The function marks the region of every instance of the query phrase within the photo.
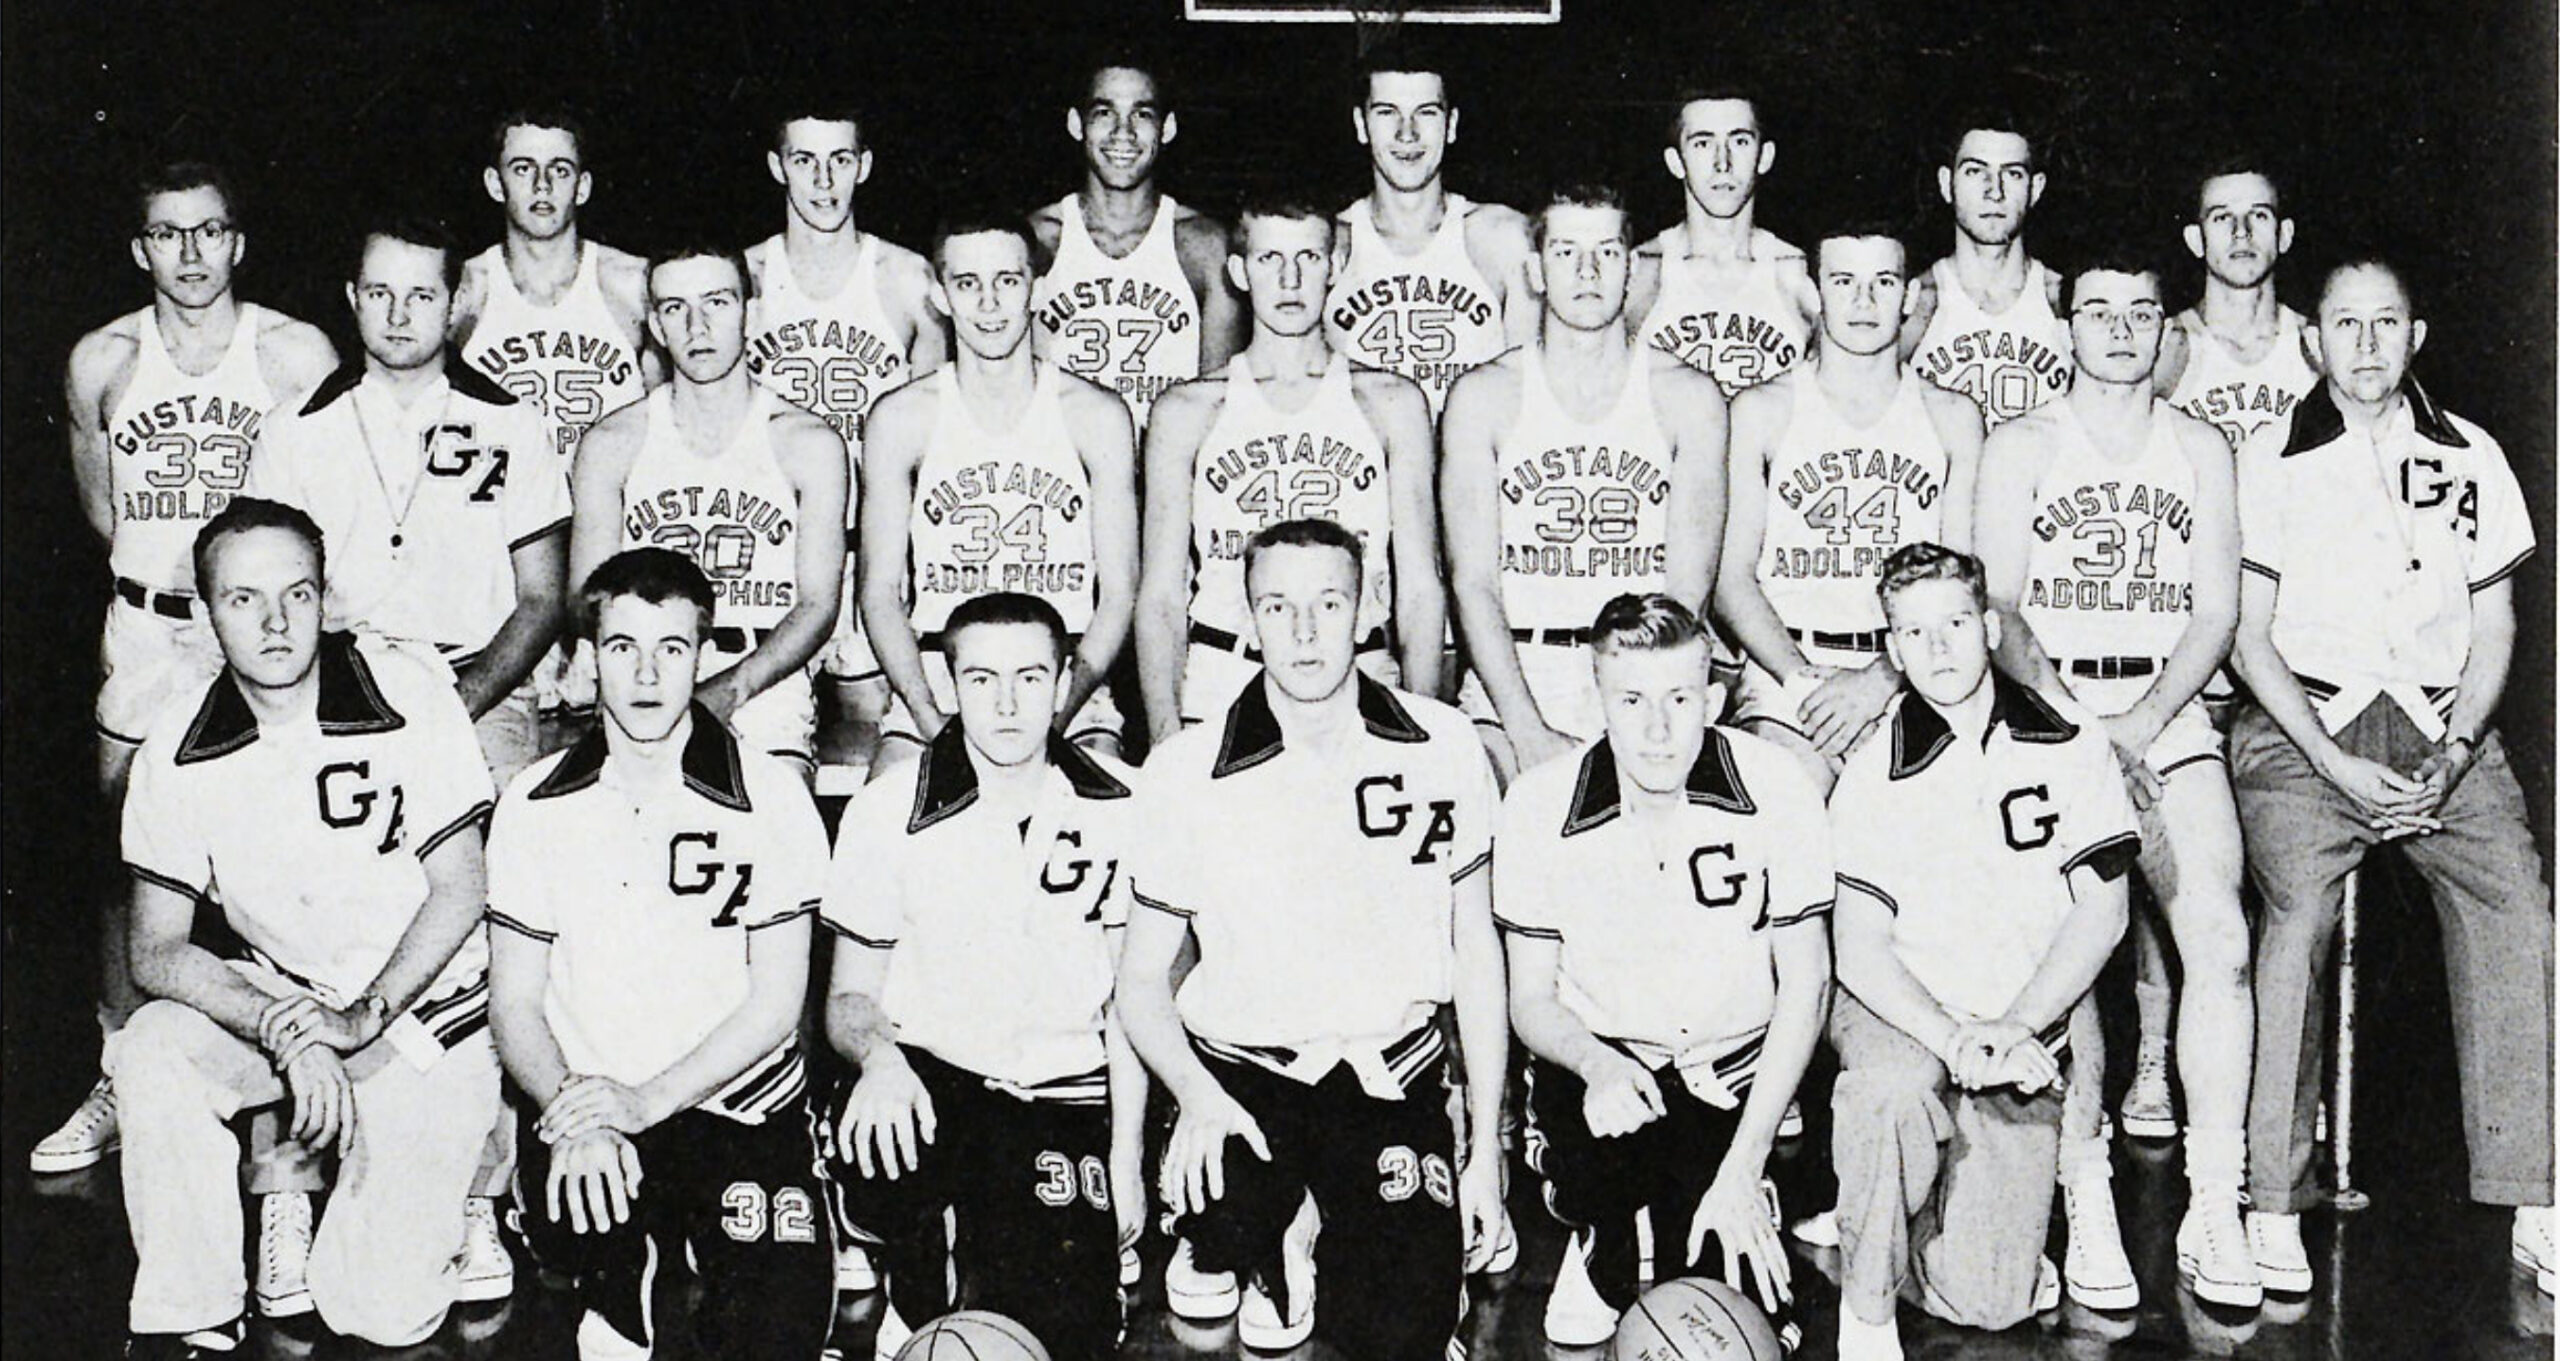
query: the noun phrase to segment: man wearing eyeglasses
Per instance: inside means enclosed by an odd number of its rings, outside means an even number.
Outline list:
[[[2020,627],[2008,629],[2003,668],[2051,692],[2057,683],[2103,722],[2142,818],[2141,870],[2166,918],[2186,972],[2176,1056],[2191,1118],[2185,1140],[2189,1201],[2176,1240],[2180,1276],[2202,1300],[2254,1308],[2264,1288],[2239,1216],[2254,1013],[2248,987],[2248,940],[2239,901],[2241,838],[2221,739],[2197,698],[2232,647],[2239,600],[2238,514],[2232,449],[2218,430],[2155,396],[2153,379],[2165,323],[2159,271],[2136,257],[2101,256],[2067,278],[2074,373],[2066,396],[2004,425],[1986,441],[1974,525],[1991,596]],[[2131,1308],[2139,1297],[2117,1228],[2098,1120],[2099,1034],[2085,1013],[2074,1026],[2074,1092],[2065,1113],[2061,1168],[2072,1239],[2063,1274],[2076,1299],[2093,1308]]]
[[[72,465],[86,519],[108,545],[114,584],[101,644],[102,683],[96,706],[100,784],[111,805],[120,805],[131,762],[153,717],[175,699],[200,692],[221,668],[221,658],[196,600],[190,552],[194,534],[244,485],[250,448],[270,407],[315,387],[337,365],[334,349],[319,329],[235,298],[231,278],[246,249],[233,191],[218,168],[182,162],[154,170],[136,186],[140,218],[130,244],[132,260],[152,280],[152,302],[83,336],[70,355],[66,384]],[[29,1164],[37,1174],[70,1172],[94,1164],[119,1141],[112,1092],[102,1079],[66,1122],[32,1149]],[[111,1036],[140,1001],[127,964],[127,910],[119,890],[102,903],[100,1021]]]

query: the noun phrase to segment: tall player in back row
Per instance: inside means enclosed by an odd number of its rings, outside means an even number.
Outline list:
[[[2158,272],[2119,256],[2079,269],[2070,280],[2075,373],[2068,396],[2004,427],[1987,441],[1975,529],[1992,598],[2022,626],[2009,634],[2004,663],[2048,690],[2055,679],[2099,720],[2134,788],[2143,830],[2139,868],[2166,916],[2186,972],[2177,1059],[2191,1121],[2184,1154],[2190,1194],[2176,1240],[2178,1270],[2200,1297],[2220,1305],[2256,1306],[2264,1288],[2239,1216],[2253,1024],[2247,931],[2240,906],[2241,841],[2221,740],[2198,697],[2231,648],[2239,607],[2238,509],[2230,447],[2214,428],[2156,399],[2152,381],[2165,319]],[[2094,1093],[2104,1070],[2101,1032],[2075,1023],[2072,1083],[2059,1156],[2072,1239],[2063,1274],[2075,1297],[2094,1308],[2131,1308],[2139,1296],[2116,1223]]]
[[[1728,510],[1715,591],[1718,616],[1747,658],[1734,703],[1735,723],[1797,754],[1819,790],[1828,791],[1849,746],[1878,719],[1902,683],[1884,648],[1885,617],[1873,585],[1884,561],[1900,546],[1928,541],[1962,550],[1971,543],[1974,482],[1983,440],[1982,416],[1968,400],[1923,382],[1896,354],[1896,333],[1910,288],[1905,245],[1881,228],[1852,226],[1828,232],[1816,242],[1821,331],[1814,363],[1744,392],[1733,401]]]
[[[571,569],[579,581],[622,548],[653,545],[685,552],[710,576],[717,597],[710,629],[697,656],[703,680],[693,699],[735,729],[749,748],[813,763],[814,702],[805,671],[829,637],[841,596],[849,469],[843,443],[826,423],[750,381],[744,363],[751,278],[736,254],[709,248],[682,248],[652,260],[650,331],[671,359],[671,381],[591,428],[572,471]]]
[[[1666,592],[1695,610],[1711,592],[1725,517],[1726,402],[1708,376],[1633,345],[1623,320],[1632,245],[1626,212],[1613,190],[1581,187],[1559,193],[1540,211],[1528,281],[1544,301],[1535,338],[1459,380],[1445,415],[1442,507],[1457,619],[1477,686],[1464,696],[1504,778],[1601,735],[1600,702],[1581,634],[1607,600],[1624,593]]]
[[[857,454],[866,417],[886,391],[942,364],[950,352],[945,332],[928,299],[933,274],[922,256],[858,228],[854,199],[874,163],[859,114],[841,106],[807,103],[786,107],[773,124],[766,170],[786,192],[784,230],[746,250],[745,260],[756,298],[745,361],[750,376],[835,428],[851,458]],[[892,695],[862,628],[848,569],[833,636],[822,653],[829,700],[818,754],[826,764],[866,767]],[[857,471],[848,464],[847,513],[859,504]]]
[[[203,163],[180,163],[154,170],[137,185],[131,257],[152,283],[152,302],[83,336],[70,354],[66,382],[72,468],[88,524],[107,542],[114,585],[100,647],[102,682],[96,705],[100,784],[111,806],[121,804],[129,765],[155,712],[212,680],[223,662],[197,602],[190,555],[195,531],[244,486],[250,448],[268,409],[315,387],[336,367],[336,352],[316,328],[234,297],[231,278],[246,249],[236,197],[219,170]],[[112,1091],[102,1079],[66,1121],[31,1150],[30,1168],[41,1175],[89,1167],[118,1143]],[[129,908],[120,879],[97,905],[100,915],[100,1025],[111,1037],[141,1001],[131,978],[126,945]]]
[[[1540,315],[1523,274],[1533,250],[1529,219],[1506,205],[1473,202],[1448,190],[1444,177],[1446,152],[1457,137],[1460,113],[1451,101],[1445,71],[1390,53],[1367,64],[1352,113],[1355,134],[1370,156],[1371,190],[1339,215],[1347,234],[1347,257],[1325,302],[1330,342],[1361,363],[1402,373],[1421,384],[1437,417],[1460,374],[1534,337]]]
[[[1345,246],[1339,223],[1304,200],[1274,197],[1248,203],[1237,222],[1238,248],[1226,269],[1253,312],[1252,341],[1222,370],[1168,392],[1147,434],[1147,536],[1138,631],[1140,673],[1155,739],[1223,712],[1260,662],[1243,579],[1244,546],[1256,532],[1284,519],[1312,516],[1337,520],[1364,538],[1364,573],[1355,646],[1373,674],[1383,672],[1393,646],[1402,689],[1437,694],[1445,613],[1437,560],[1434,450],[1428,401],[1410,378],[1353,363],[1329,343],[1322,324],[1326,289]]]
[[[1132,64],[1115,62],[1092,69],[1066,116],[1066,129],[1081,147],[1084,174],[1078,192],[1030,213],[1030,226],[1044,265],[1033,300],[1035,350],[1068,371],[1117,392],[1142,430],[1156,399],[1173,385],[1222,366],[1242,341],[1242,311],[1220,278],[1230,243],[1224,225],[1165,196],[1155,177],[1161,152],[1178,134],[1178,122],[1154,71]]]
[[[1905,336],[1916,337],[1913,364],[1930,382],[1972,398],[1992,429],[2062,394],[2071,379],[2070,335],[2061,313],[2062,279],[2028,252],[2025,221],[2047,186],[2035,146],[2015,118],[1988,113],[1959,124],[1947,164],[1937,170],[1938,192],[1952,209],[1956,231],[1953,250],[1921,277]]]
[[[1763,135],[1758,100],[1737,91],[1709,90],[1683,98],[1663,154],[1665,167],[1684,184],[1683,218],[1637,251],[1628,312],[1641,343],[1712,375],[1728,397],[1789,370],[1804,357],[1820,305],[1802,250],[1755,226],[1756,186],[1775,160],[1777,145]]]
[[[577,217],[593,191],[583,127],[564,110],[526,111],[505,114],[494,128],[491,164],[481,172],[485,191],[505,212],[503,240],[465,262],[451,326],[456,350],[468,363],[544,413],[563,461],[574,455],[578,436],[606,413],[639,397],[647,384],[663,379],[655,356],[647,351],[645,329],[646,263],[637,256],[581,237]]]
[[[1100,686],[1128,636],[1139,572],[1134,443],[1127,411],[1109,391],[1034,357],[1031,345],[1032,248],[1019,219],[955,220],[938,235],[935,303],[949,313],[958,344],[954,363],[888,396],[869,425],[862,453],[863,479],[871,491],[861,511],[860,594],[868,635],[899,698],[886,728],[913,756],[958,712],[945,626],[960,602],[995,590],[1032,595],[1056,608],[1074,643],[1058,681],[1069,738],[1117,745],[1121,718]],[[875,779],[890,761],[874,762]]]

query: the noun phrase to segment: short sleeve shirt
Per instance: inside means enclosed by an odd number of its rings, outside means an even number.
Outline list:
[[[1773,934],[1784,927],[1827,917],[1836,890],[1829,832],[1821,799],[1789,755],[1764,741],[1734,730],[1712,729],[1687,779],[1685,800],[1666,826],[1624,811],[1617,755],[1606,738],[1582,750],[1579,759],[1550,761],[1521,774],[1503,801],[1496,843],[1495,916],[1505,931],[1559,942],[1559,998],[1596,1036],[1621,1041],[1655,1066],[1674,1058],[1731,1058],[1736,1076],[1752,1067],[1776,1001]]]
[[[1117,928],[1127,920],[1122,861],[1130,832],[1133,778],[1127,768],[1053,738],[1044,783],[1026,820],[988,807],[960,725],[954,722],[933,742],[913,773],[872,783],[847,809],[826,894],[824,919],[843,939],[836,948],[868,947],[890,951],[881,1005],[902,1041],[1029,1097],[1078,1101],[1103,1100],[1104,1016],[1114,985]]]
[[[2140,847],[2135,817],[2106,731],[2077,705],[2048,700],[1994,672],[1989,727],[1980,738],[1957,733],[1930,703],[1906,688],[1886,712],[1887,731],[1853,752],[1829,803],[1836,869],[1844,892],[1864,892],[1894,911],[1892,946],[1901,963],[1941,1005],[1960,1015],[1990,1019],[2006,1012],[2043,960],[2075,902],[2068,876],[2085,865],[2110,878],[2128,871]]]
[[[1189,1031],[1207,1041],[1326,1052],[1349,1041],[1345,1058],[1412,1033],[1453,993],[1455,885],[1489,866],[1495,794],[1489,765],[1468,718],[1448,706],[1356,677],[1359,720],[1326,751],[1287,745],[1266,693],[1268,676],[1257,676],[1218,720],[1184,731],[1155,752],[1146,766],[1138,813],[1145,834],[1130,848],[1132,890],[1140,904],[1187,918],[1200,946],[1200,962],[1181,986],[1177,1006]]]
[[[2324,725],[2336,732],[2379,692],[2393,692],[2425,731],[2439,731],[2470,651],[2473,595],[2515,573],[2536,546],[2530,513],[2502,448],[2476,425],[2435,406],[2413,382],[2391,412],[2373,428],[2350,429],[2324,385],[2299,402],[2290,422],[2271,422],[2250,438],[2239,457],[2243,568],[2278,584],[2271,639],[2320,710]]]
[[[797,774],[777,759],[742,747],[709,711],[696,706],[682,756],[681,781],[641,796],[620,782],[599,726],[566,751],[537,763],[511,783],[494,820],[489,849],[489,921],[549,946],[544,1015],[570,1069],[634,1085],[650,1080],[693,1049],[750,997],[749,951],[757,933],[810,915],[818,908],[828,855],[824,826]],[[796,1035],[753,1064],[700,1105],[713,1113],[752,1124],[792,1105],[806,1088]]]
[[[183,894],[218,902],[228,923],[260,957],[337,1005],[349,1004],[375,980],[429,896],[425,859],[455,835],[479,830],[490,813],[491,783],[451,673],[430,651],[370,636],[325,632],[318,643],[316,712],[302,722],[262,727],[227,667],[192,708],[174,707],[161,716],[136,757],[123,810],[122,855],[134,876]],[[421,997],[418,1012],[482,984],[486,939],[475,930]]]
[[[324,531],[329,566],[328,617],[332,628],[366,627],[390,636],[433,644],[455,656],[474,654],[493,637],[516,606],[513,550],[567,528],[570,511],[566,469],[539,410],[473,370],[455,364],[408,407],[399,406],[357,365],[339,370],[298,411],[277,410],[265,423],[250,463],[249,492],[305,509]]]

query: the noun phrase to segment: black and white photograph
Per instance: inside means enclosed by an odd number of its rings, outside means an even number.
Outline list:
[[[2554,494],[2560,403],[2560,8],[2447,0],[1940,0],[382,0],[111,5],[21,0],[0,11],[0,1227],[0,1354],[65,1361],[1975,1361],[2525,1361],[2554,1355]]]

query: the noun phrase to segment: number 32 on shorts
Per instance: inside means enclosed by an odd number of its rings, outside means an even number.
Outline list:
[[[719,1225],[730,1238],[741,1243],[755,1242],[764,1237],[769,1224],[773,1241],[780,1243],[807,1243],[816,1241],[815,1201],[807,1190],[798,1186],[779,1187],[769,1195],[759,1183],[744,1180],[731,1183],[720,1198],[727,1211]]]

